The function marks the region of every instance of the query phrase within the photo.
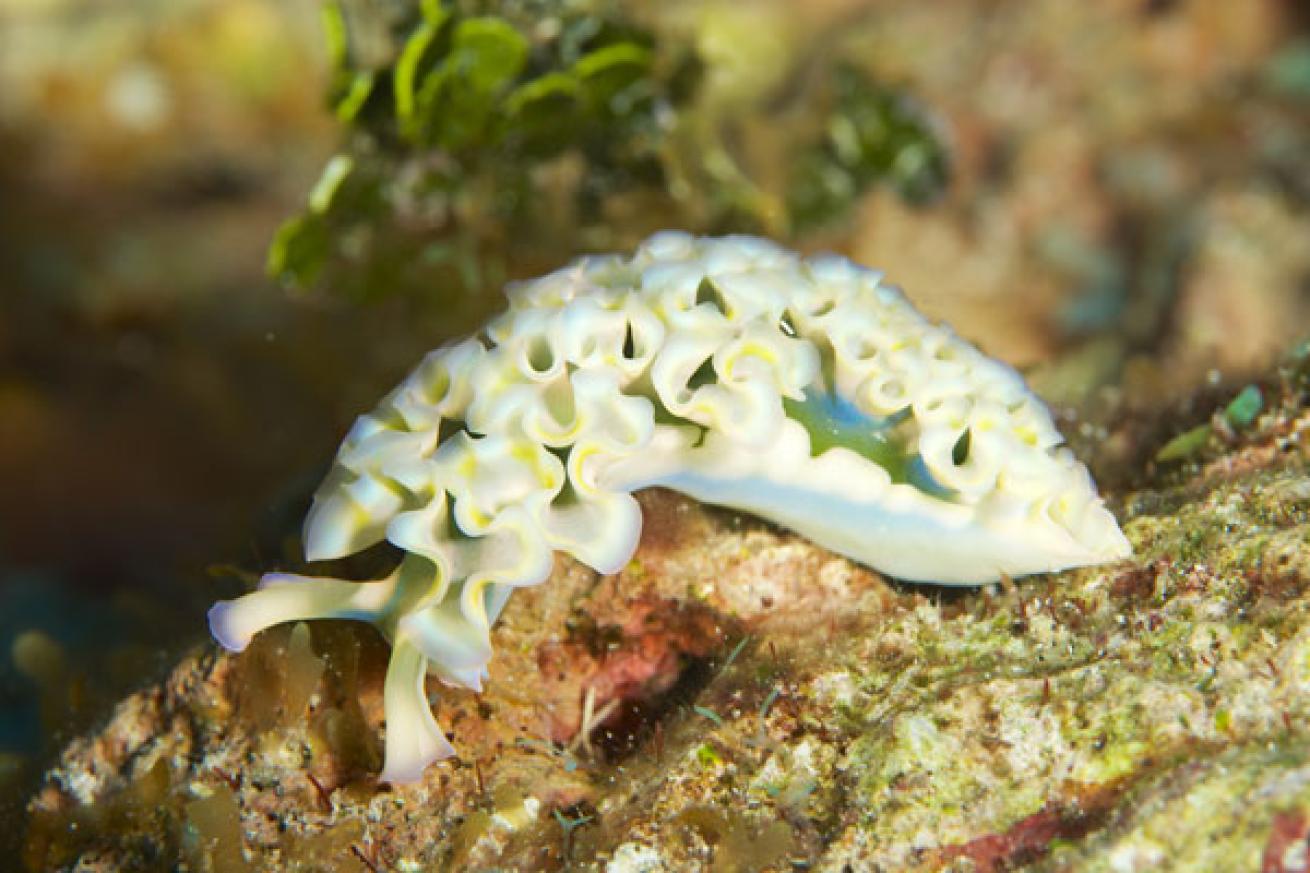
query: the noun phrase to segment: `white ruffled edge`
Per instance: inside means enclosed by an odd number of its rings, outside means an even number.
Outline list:
[[[429,672],[449,683],[480,690],[491,653],[489,631],[511,590],[547,579],[557,549],[606,574],[622,569],[636,548],[642,519],[631,490],[658,483],[774,518],[849,556],[902,576],[972,584],[1014,565],[1027,572],[1126,556],[1128,543],[1100,501],[1086,471],[1065,449],[1049,414],[1016,373],[921,317],[880,274],[829,254],[803,259],[769,241],[748,237],[704,239],[669,231],[649,238],[632,257],[590,257],[509,290],[510,308],[476,337],[435,350],[380,405],[352,426],[305,522],[308,559],[342,558],[386,539],[413,556],[389,579],[366,584],[270,574],[259,591],[211,609],[210,625],[221,644],[238,651],[264,626],[304,618],[347,617],[373,621],[395,646],[385,692],[388,726],[384,779],[418,779],[427,763],[453,753],[425,703],[424,676]],[[875,421],[896,421],[931,488],[895,481],[873,462],[839,446],[813,459],[805,431],[785,414],[784,400],[801,401],[812,390],[835,392]],[[989,551],[978,577],[933,553],[953,546]],[[895,557],[870,549],[877,526],[902,531]],[[1007,563],[1003,549],[1028,549],[1025,561]],[[912,548],[927,530],[947,539]],[[967,457],[956,457],[967,434]]]

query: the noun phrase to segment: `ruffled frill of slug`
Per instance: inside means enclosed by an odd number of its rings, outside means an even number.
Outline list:
[[[512,590],[544,581],[559,550],[605,574],[622,569],[637,545],[642,518],[632,490],[658,484],[770,518],[877,569],[909,579],[963,584],[1114,559],[1127,554],[1127,544],[1080,464],[1065,450],[1049,415],[1016,374],[920,316],[880,275],[832,255],[804,259],[768,241],[746,237],[703,239],[665,232],[646,241],[632,257],[591,257],[510,290],[510,308],[476,337],[437,350],[351,430],[315,499],[304,530],[310,560],[342,557],[386,539],[410,555],[393,577],[366,584],[275,576],[260,591],[214,609],[211,619],[218,640],[238,649],[263,627],[297,618],[342,617],[372,621],[391,639],[395,651],[387,685],[387,779],[417,778],[428,761],[450,752],[422,698],[422,677],[429,672],[452,684],[479,689],[491,654],[490,629]]]

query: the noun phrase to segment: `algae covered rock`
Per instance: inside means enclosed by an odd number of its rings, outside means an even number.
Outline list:
[[[415,786],[383,787],[371,777],[380,749],[384,644],[369,633],[333,623],[272,634],[239,656],[199,650],[162,683],[125,700],[105,729],[70,746],[33,801],[25,858],[31,869],[172,869],[179,857],[193,869],[275,869],[755,870],[1246,869],[1297,869],[1306,843],[1310,701],[1310,493],[1305,376],[1291,366],[1262,383],[1265,411],[1145,487],[1113,496],[1137,556],[1131,561],[963,593],[894,583],[750,517],[708,508],[661,490],[640,494],[647,524],[636,559],[607,577],[561,557],[550,584],[520,592],[504,612],[485,694],[445,691],[438,712],[461,756],[434,767]]]

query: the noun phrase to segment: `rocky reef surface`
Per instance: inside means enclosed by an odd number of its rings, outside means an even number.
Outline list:
[[[524,180],[543,186],[542,221],[505,234],[477,183],[461,212],[440,185],[405,205],[421,237],[472,227],[503,256],[508,240],[529,240],[550,262],[515,265],[524,276],[663,225],[717,230],[714,194],[727,191],[735,228],[785,236],[790,142],[815,145],[843,207],[789,246],[836,249],[884,269],[926,311],[1015,366],[1052,404],[1091,402],[1065,431],[1095,471],[1138,551],[1134,562],[971,593],[889,583],[752,519],[649,493],[644,550],[620,576],[602,579],[562,560],[548,586],[521,594],[500,628],[492,684],[482,697],[431,687],[461,755],[404,790],[378,785],[385,647],[367,628],[324,624],[273,633],[239,659],[205,646],[170,665],[235,575],[294,563],[302,498],[352,417],[455,326],[449,297],[435,326],[391,279],[374,288],[397,295],[367,308],[336,298],[283,298],[261,279],[267,243],[340,144],[338,123],[324,111],[318,5],[236,0],[100,5],[51,0],[7,5],[0,28],[0,271],[17,289],[0,303],[0,865],[45,870],[773,869],[1307,868],[1304,572],[1310,488],[1303,437],[1304,376],[1270,373],[1251,413],[1241,386],[1307,324],[1310,209],[1310,7],[1278,1],[1110,0],[1089,5],[1047,0],[615,4],[655,39],[653,58],[694,47],[707,85],[677,113],[678,148],[660,155],[713,160],[659,210],[627,183],[659,188],[657,176],[578,172],[586,155],[564,154]],[[885,117],[879,99],[842,110],[832,65],[921,105],[949,152],[949,183],[927,204],[858,178]],[[460,306],[471,324],[500,301],[487,277]],[[584,226],[566,194],[577,189],[604,219]],[[30,791],[52,748],[85,731]],[[405,167],[443,170],[447,158],[424,151]],[[431,247],[422,264],[439,275],[452,248]],[[906,171],[934,165],[910,149],[892,163]],[[467,2],[461,7],[541,9],[555,4]],[[357,9],[454,5],[358,0]]]
[[[31,803],[24,861],[31,869],[173,869],[181,857],[189,870],[705,870],[990,870],[1305,869],[1310,816],[1310,419],[1306,360],[1295,359],[1246,392],[1241,416],[1219,401],[1209,427],[1142,466],[1139,485],[1109,495],[1137,552],[1131,561],[969,591],[896,584],[763,522],[656,491],[641,495],[647,525],[638,555],[620,574],[602,577],[562,557],[548,583],[515,596],[497,628],[490,683],[482,695],[428,685],[459,754],[410,787],[378,784],[385,644],[364,626],[324,623],[269,632],[239,657],[204,646],[182,660],[168,678],[125,699],[102,729],[69,745]],[[1130,418],[1098,439],[1094,465],[1155,453],[1159,431]]]

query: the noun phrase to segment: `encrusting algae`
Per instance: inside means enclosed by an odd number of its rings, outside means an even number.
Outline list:
[[[632,256],[591,257],[510,290],[510,309],[478,335],[435,351],[373,412],[358,419],[316,497],[304,530],[309,560],[350,556],[385,539],[406,553],[392,575],[370,583],[269,573],[258,591],[210,610],[210,627],[221,644],[238,652],[270,625],[303,619],[348,618],[375,624],[393,645],[384,694],[388,725],[383,780],[418,781],[429,763],[455,754],[431,713],[424,682],[429,672],[449,685],[480,691],[492,657],[490,631],[513,591],[548,579],[556,550],[611,575],[627,565],[638,545],[643,519],[632,491],[659,486],[776,521],[839,553],[899,578],[962,585],[1121,559],[1129,545],[1041,404],[1016,373],[923,318],[880,274],[833,255],[804,258],[761,238],[701,238],[669,231],[651,238]]]

